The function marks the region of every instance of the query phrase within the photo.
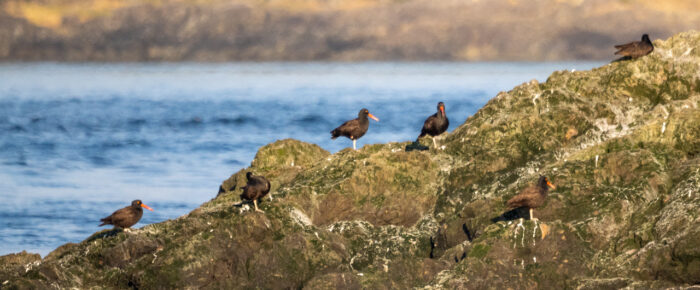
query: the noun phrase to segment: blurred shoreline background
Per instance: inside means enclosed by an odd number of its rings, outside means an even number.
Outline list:
[[[441,1],[419,0],[134,0],[2,0],[0,4],[0,61],[99,61],[122,62],[161,61],[198,61],[212,62],[235,61],[528,61],[605,60],[613,58],[613,44],[639,40],[642,33],[649,33],[652,39],[666,38],[677,32],[700,28],[700,9],[697,0],[495,0]]]

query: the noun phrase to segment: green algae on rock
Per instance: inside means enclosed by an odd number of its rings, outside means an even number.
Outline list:
[[[289,139],[262,146],[250,167],[241,170],[222,183],[220,195],[183,217],[142,228],[129,234],[104,230],[77,244],[63,245],[42,260],[27,254],[0,257],[2,287],[17,288],[189,288],[437,288],[654,288],[690,285],[700,282],[700,45],[700,32],[690,31],[656,43],[654,53],[636,60],[616,62],[588,71],[556,71],[544,82],[531,81],[498,95],[441,141],[444,150],[404,152],[407,143],[371,144],[357,151],[343,150],[332,155],[315,145]],[[490,222],[505,209],[504,202],[523,188],[535,182],[541,173],[557,185],[538,212],[539,221]],[[261,205],[265,215],[236,207],[247,170],[265,176],[273,183],[270,195]]]

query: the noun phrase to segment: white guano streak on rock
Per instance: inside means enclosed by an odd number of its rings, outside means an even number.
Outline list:
[[[540,96],[539,92],[537,95],[536,93],[532,100],[534,106],[538,106],[537,105],[536,101]]]
[[[521,244],[523,248],[524,246],[524,240],[525,232],[525,228],[523,225],[523,220],[522,217],[519,221],[519,223],[517,224],[513,234],[514,244],[514,249],[517,245],[517,234],[520,228],[521,229],[522,227],[522,235]]]
[[[663,135],[666,129],[666,122],[663,122],[662,125],[661,131],[661,135]]]
[[[538,220],[534,220],[535,224],[535,227],[533,229],[533,246],[537,245],[536,244],[536,238],[535,240],[536,235],[536,231],[539,227],[539,225]]]
[[[290,216],[292,219],[303,227],[312,225],[312,223],[309,217],[304,214],[303,212],[296,208],[295,208],[290,211]],[[318,234],[315,235],[318,237]]]
[[[682,56],[686,56],[690,54],[694,48],[691,47],[687,49],[682,55]]]
[[[671,115],[670,114],[666,108],[667,107],[662,106],[661,108],[664,112],[665,116],[664,115],[664,119],[669,119],[667,118]]]
[[[25,273],[28,272],[36,266],[37,266],[42,262],[40,261],[33,261],[35,262],[31,262],[25,265]]]
[[[596,168],[598,167],[599,155],[596,155],[595,158],[595,168]]]
[[[354,259],[358,256],[356,255],[354,256],[353,256],[349,262],[349,267],[350,265],[351,270],[355,270],[352,265],[353,265]],[[357,274],[360,275],[361,275],[361,273]]]

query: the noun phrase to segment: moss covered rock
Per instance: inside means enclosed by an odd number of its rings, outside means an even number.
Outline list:
[[[18,260],[13,256],[0,257],[4,266],[0,270],[6,287],[209,288],[495,288],[656,288],[698,284],[700,275],[700,32],[686,32],[656,43],[654,53],[636,60],[616,62],[588,71],[557,71],[544,82],[531,81],[498,95],[440,142],[445,150],[404,152],[407,143],[372,144],[357,151],[346,149],[332,155],[315,145],[289,139],[262,146],[251,165],[225,180],[217,197],[178,219],[148,226],[129,234],[107,230],[99,232],[80,243],[63,245],[42,260],[30,255]],[[494,223],[490,219],[506,211],[504,202],[535,181],[541,173],[558,186],[535,212],[540,221],[518,220]],[[264,214],[236,205],[247,170],[266,177],[272,182],[272,193],[261,204]]]

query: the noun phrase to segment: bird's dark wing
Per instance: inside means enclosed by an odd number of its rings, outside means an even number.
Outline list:
[[[624,55],[629,55],[636,51],[639,45],[639,42],[634,42],[630,43],[616,46],[615,47],[619,49],[615,54]]]
[[[256,187],[265,184],[267,180],[263,177],[259,176],[252,176],[251,179],[248,180],[247,186],[252,187]]]
[[[436,112],[435,114],[434,114],[430,116],[425,120],[423,128],[427,128],[431,126],[435,121],[438,117]]]
[[[344,122],[341,126],[337,127],[342,129],[349,128],[347,129],[357,127],[359,126],[359,120],[355,119],[354,119]]]
[[[431,130],[434,125],[433,125],[436,121],[438,117],[436,112],[435,114],[434,114],[430,116],[426,119],[422,128],[421,133],[419,136],[419,138],[424,136]]]
[[[358,119],[354,119],[345,122],[341,125],[332,131],[333,138],[340,136],[344,136],[350,134],[354,130],[360,126],[359,121]]]
[[[633,46],[637,43],[634,42],[630,42],[632,43],[629,43],[618,45],[613,46],[617,49],[623,49],[627,47]]]
[[[506,204],[508,208],[515,208],[523,206],[527,206],[530,201],[536,198],[540,194],[536,186],[530,186],[521,191],[519,194],[508,200]]]
[[[124,223],[126,221],[133,219],[135,216],[135,212],[128,207],[119,210],[113,213],[111,217],[111,221],[113,225],[116,225]]]

